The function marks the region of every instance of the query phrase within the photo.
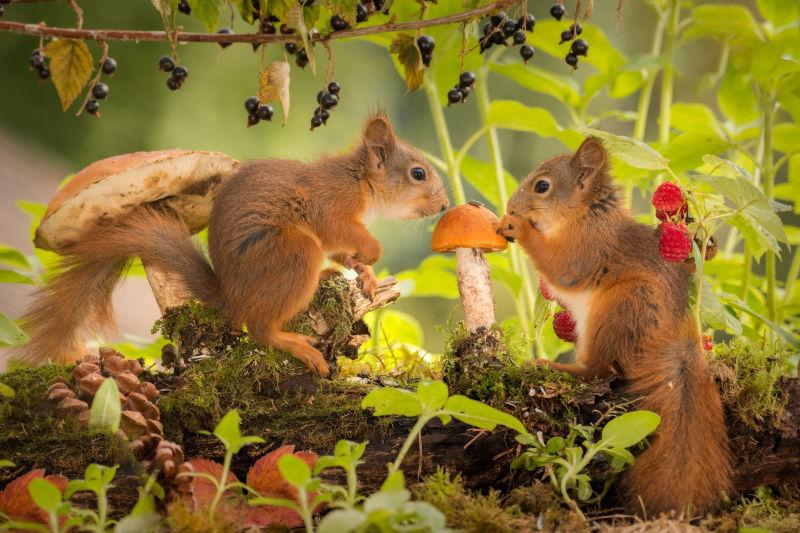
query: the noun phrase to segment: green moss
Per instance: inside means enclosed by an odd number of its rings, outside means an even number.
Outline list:
[[[791,352],[777,344],[758,345],[744,340],[735,340],[727,344],[717,345],[714,350],[712,361],[720,386],[722,399],[730,413],[736,418],[754,429],[761,428],[764,420],[777,417],[787,400],[776,385],[780,377],[788,372]]]
[[[775,533],[792,533],[800,531],[800,483],[782,485],[775,494],[771,488],[758,488],[754,494],[740,497],[731,503],[727,511],[704,521],[703,525],[712,530],[724,533],[734,533],[745,527],[762,528]]]
[[[13,460],[19,468],[0,470],[0,485],[24,471],[34,468],[43,468],[52,473],[60,473],[68,476],[82,474],[88,463],[119,464],[130,460],[123,443],[116,436],[101,434],[90,434],[85,424],[73,418],[63,419],[55,415],[54,408],[44,399],[50,381],[58,376],[70,379],[70,367],[48,365],[37,369],[17,369],[0,376],[0,381],[15,390],[14,398],[0,398],[0,458]]]
[[[467,532],[511,533],[540,530],[539,523],[546,531],[582,531],[588,529],[583,520],[565,507],[550,486],[539,482],[513,490],[508,496],[502,496],[500,492],[492,490],[485,494],[471,492],[465,489],[460,476],[453,476],[448,472],[440,469],[414,489],[416,497],[433,505],[445,514],[448,527]]]

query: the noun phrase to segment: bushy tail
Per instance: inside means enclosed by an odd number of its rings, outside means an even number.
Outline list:
[[[63,363],[74,361],[83,354],[85,337],[90,333],[101,334],[114,329],[114,315],[111,296],[131,258],[139,256],[144,263],[180,278],[193,297],[214,308],[222,308],[218,279],[204,253],[192,240],[185,224],[174,215],[143,206],[122,220],[100,225],[86,232],[84,238],[70,248],[60,265],[60,272],[34,295],[33,303],[23,317],[23,327],[30,334],[31,340],[28,344],[10,352],[10,356],[34,364],[42,364],[49,361]]]
[[[647,368],[637,369],[636,375],[630,375],[630,392],[644,397],[641,407],[661,414],[661,423],[649,448],[638,457],[623,481],[631,511],[652,516],[673,510],[691,515],[697,515],[713,510],[732,487],[731,459],[723,409],[719,394],[697,339],[688,340],[680,346],[661,338],[673,353],[659,354]]]

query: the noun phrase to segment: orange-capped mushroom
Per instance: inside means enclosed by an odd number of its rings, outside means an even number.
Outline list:
[[[479,202],[471,201],[466,204],[457,206],[449,210],[442,216],[434,229],[432,240],[432,250],[438,252],[456,252],[457,281],[465,318],[466,329],[471,333],[478,333],[481,329],[488,331],[495,322],[495,304],[493,298],[489,266],[484,256],[484,252],[503,251],[507,246],[507,241],[495,232],[497,217]]]

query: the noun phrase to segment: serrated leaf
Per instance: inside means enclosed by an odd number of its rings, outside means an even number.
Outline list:
[[[424,78],[424,67],[422,63],[419,50],[416,46],[414,37],[407,34],[400,33],[395,36],[389,48],[390,53],[395,54],[398,61],[403,65],[407,88],[411,91],[415,90],[422,85]]]
[[[121,415],[121,407],[118,387],[116,380],[112,377],[108,377],[101,385],[97,391],[92,402],[90,416],[89,424],[91,428],[107,432],[111,434],[116,433],[119,428]]]
[[[0,346],[15,346],[22,345],[28,342],[29,338],[25,332],[23,331],[12,321],[4,314],[0,312]]]
[[[60,99],[63,111],[67,109],[79,95],[89,80],[93,69],[93,61],[92,56],[84,40],[68,39],[55,39],[46,46],[46,54],[50,59],[49,67],[52,79]]]
[[[190,7],[192,8],[192,12],[198,19],[209,33],[214,33],[217,29],[218,22],[222,7],[222,0],[188,0]]]
[[[602,139],[605,146],[611,154],[626,164],[636,168],[654,170],[662,170],[667,168],[667,160],[655,150],[643,142],[632,138],[613,134],[600,130],[584,128],[579,131],[586,136],[594,136]]]
[[[272,102],[280,102],[282,107],[283,117],[283,126],[287,123],[289,114],[290,100],[289,86],[290,84],[290,66],[288,62],[284,61],[274,61],[268,67],[261,70],[259,81],[259,87],[258,96],[261,103]]]

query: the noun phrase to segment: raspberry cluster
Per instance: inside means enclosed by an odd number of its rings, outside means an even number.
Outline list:
[[[670,262],[680,262],[688,259],[692,252],[692,240],[688,232],[687,225],[691,220],[688,215],[688,207],[682,190],[678,184],[671,182],[664,182],[658,186],[652,197],[651,202],[655,209],[657,218],[661,221],[659,236],[659,252],[663,259]]]
[[[247,122],[248,127],[258,124],[261,120],[270,121],[274,114],[274,110],[272,106],[268,104],[261,104],[257,96],[250,96],[245,100],[244,107],[248,113]]]
[[[692,249],[692,241],[688,234],[686,225],[682,223],[663,222],[660,226],[659,241],[659,253],[664,260],[670,262],[681,262],[687,259],[691,255]]]
[[[553,328],[557,336],[564,341],[574,343],[577,339],[576,323],[573,315],[568,310],[562,310],[554,314]]]
[[[652,197],[651,202],[655,209],[657,218],[663,222],[675,222],[684,221],[688,211],[688,207],[681,188],[678,184],[671,182],[664,182],[657,187]]]
[[[475,81],[476,81],[476,77],[474,73],[470,71],[465,71],[460,74],[459,81],[456,86],[448,92],[448,106],[462,102],[464,102],[471,91]]]
[[[519,51],[521,57],[526,64],[534,55],[534,49],[526,43],[527,39],[527,32],[532,32],[535,24],[535,17],[531,14],[527,14],[518,18],[516,21],[509,19],[507,15],[504,11],[500,11],[496,14],[491,16],[489,20],[483,27],[483,37],[479,40],[480,52],[481,54],[495,45],[502,45],[507,46],[509,37],[512,41],[512,46],[516,46],[521,45]]]
[[[99,112],[101,101],[105,100],[109,92],[109,88],[107,84],[102,82],[98,82],[92,87],[91,91],[92,97],[86,102],[85,107],[86,112],[95,116],[99,116]],[[117,63],[112,57],[106,57],[102,62],[100,66],[102,73],[109,76],[113,75],[117,68]]]
[[[175,91],[181,88],[185,82],[188,76],[188,69],[183,66],[176,65],[175,61],[172,57],[164,55],[160,58],[158,64],[159,70],[171,73],[170,77],[167,80],[167,86],[170,90]]]
[[[317,95],[317,100],[318,106],[315,110],[310,122],[310,128],[312,131],[319,126],[326,125],[330,116],[330,112],[338,105],[340,92],[341,88],[338,82],[332,80],[324,89],[319,91]]]

